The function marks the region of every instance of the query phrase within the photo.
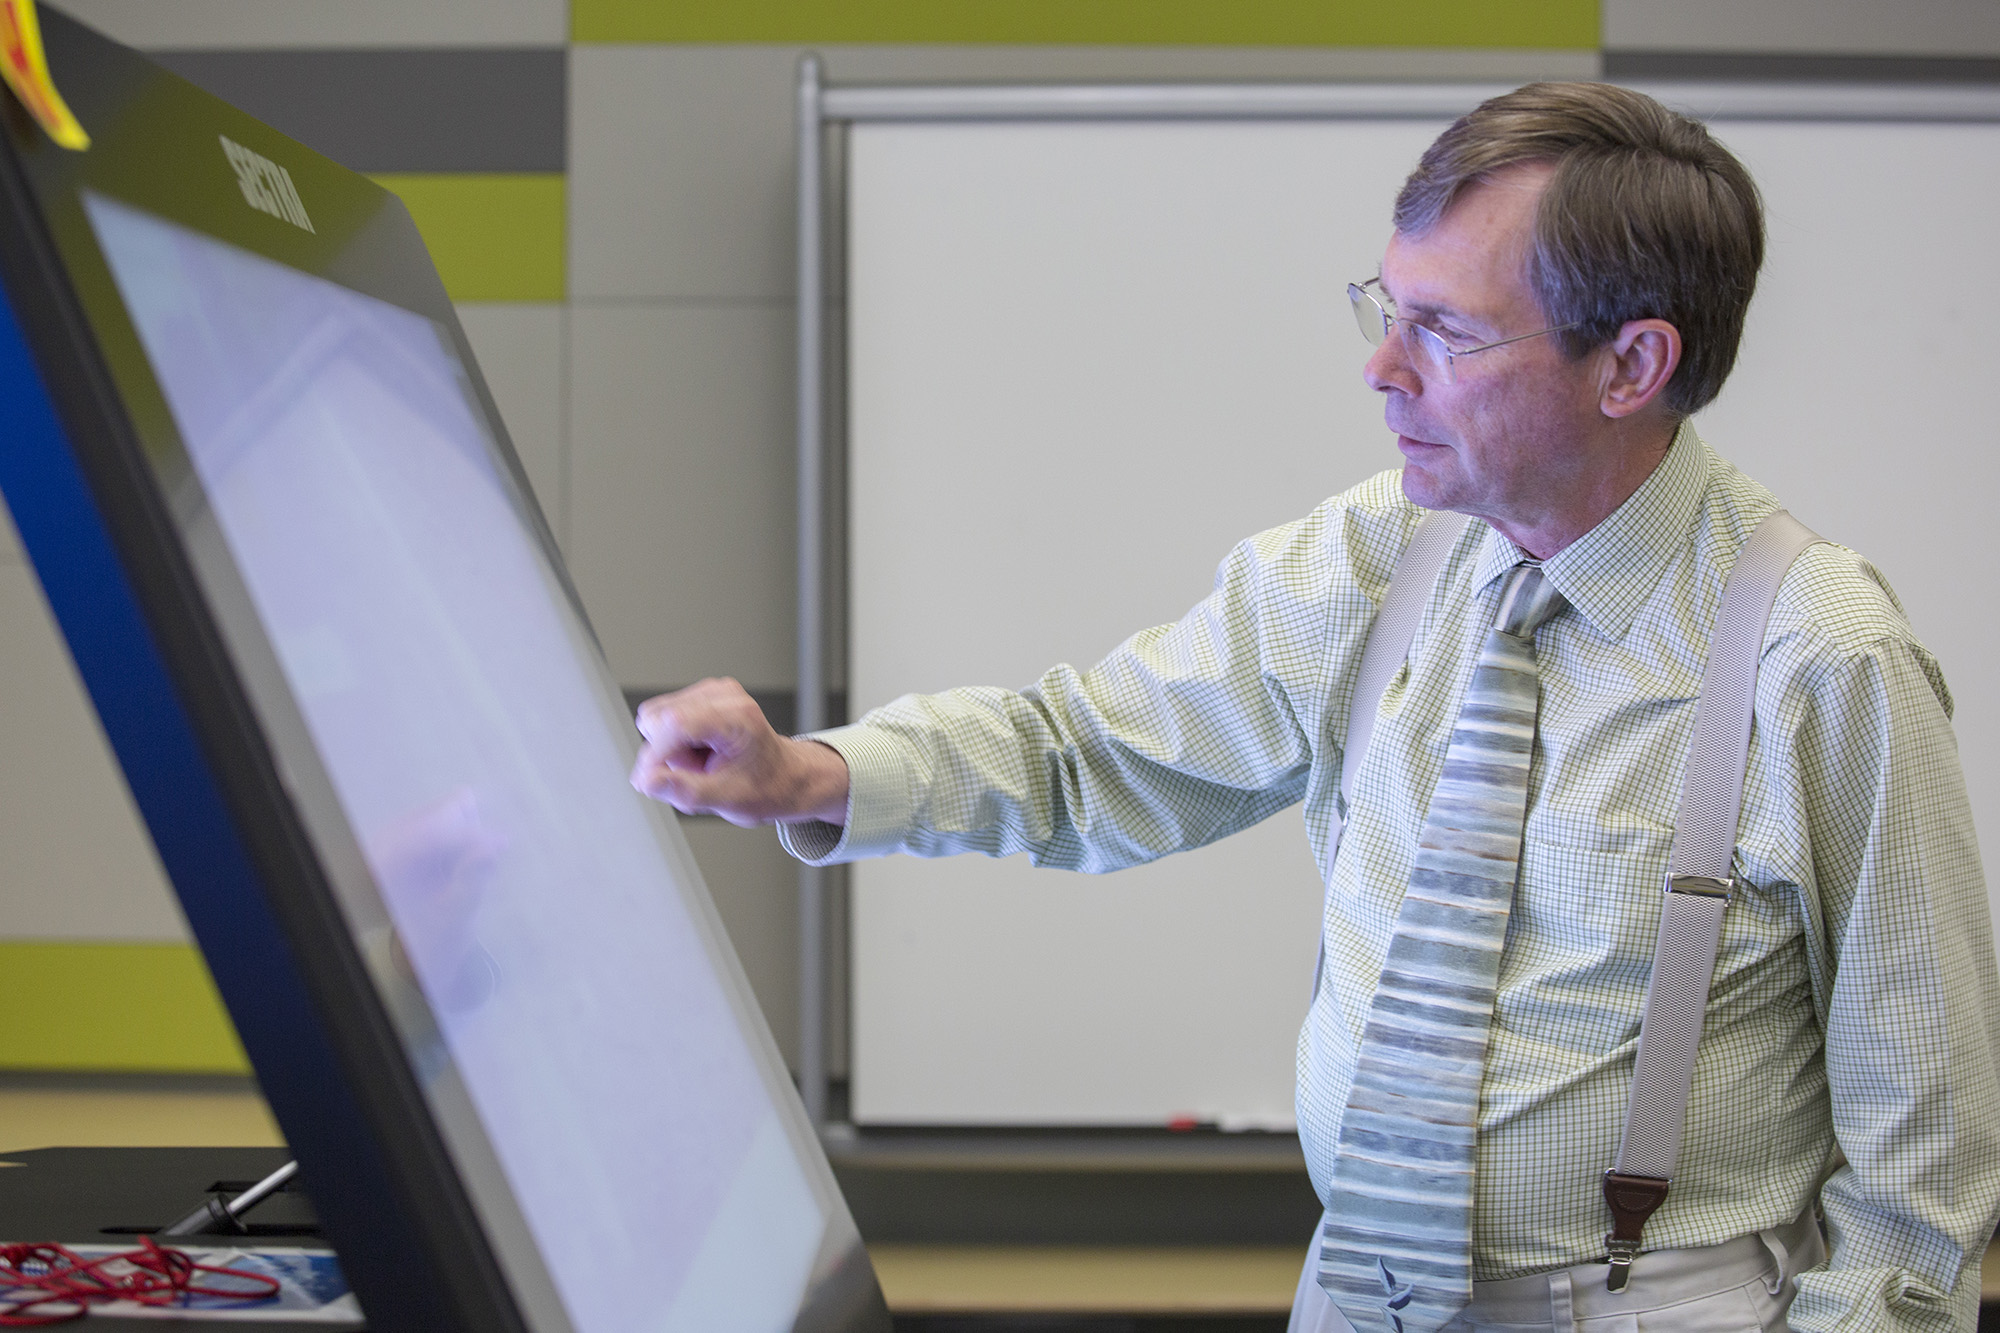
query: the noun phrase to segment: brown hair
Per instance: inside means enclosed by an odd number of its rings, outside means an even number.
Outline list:
[[[1700,124],[1639,93],[1605,83],[1535,83],[1487,101],[1454,123],[1429,147],[1397,197],[1393,223],[1401,231],[1418,236],[1436,224],[1463,190],[1513,166],[1550,162],[1556,168],[1539,202],[1529,260],[1529,281],[1551,323],[1578,325],[1555,337],[1573,359],[1610,340],[1627,321],[1656,317],[1673,324],[1682,336],[1683,357],[1662,397],[1669,410],[1684,417],[1713,400],[1733,366],[1764,249],[1762,206],[1756,186],[1744,166]]]

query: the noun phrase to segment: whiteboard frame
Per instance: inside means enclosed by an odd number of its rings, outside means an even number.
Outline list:
[[[831,265],[840,261],[825,251],[832,197],[826,164],[826,135],[857,122],[912,122],[1405,119],[1455,117],[1518,85],[1505,83],[1289,83],[826,85],[819,56],[809,53],[800,59],[796,88],[797,175],[796,374],[798,564],[796,729],[803,734],[827,725],[829,665],[836,650],[827,633],[834,590],[828,586],[827,538],[830,503],[828,386],[838,371],[826,333]],[[1846,122],[2000,123],[2000,85],[1797,82],[1635,81],[1628,85],[1702,119]],[[799,1083],[810,1118],[823,1130],[828,1127],[828,1000],[826,870],[802,865],[799,874]]]

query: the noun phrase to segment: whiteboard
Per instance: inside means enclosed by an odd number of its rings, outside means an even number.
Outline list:
[[[1135,629],[1176,617],[1206,593],[1215,565],[1237,539],[1303,514],[1326,495],[1400,461],[1359,370],[1366,351],[1347,311],[1344,283],[1375,273],[1394,192],[1443,121],[856,124],[851,131],[849,210],[850,697],[859,707],[959,684],[1027,685],[1054,661],[1089,664]],[[1216,847],[1103,879],[1031,869],[1023,858],[889,859],[854,867],[852,1093],[857,1123],[1151,1125],[1187,1116],[1231,1126],[1290,1126],[1293,1041],[1308,998],[1321,892],[1295,809]],[[2000,260],[1982,237],[2000,188],[2000,126],[1717,122],[1766,190],[1773,247],[1736,378],[1699,424],[1707,438],[1821,532],[1860,548],[1885,569],[1958,690],[1960,742],[1982,828],[2000,797],[2000,719],[1984,690],[1992,597],[1977,572],[2000,432],[1977,389],[1993,376],[1974,313],[2000,306]]]

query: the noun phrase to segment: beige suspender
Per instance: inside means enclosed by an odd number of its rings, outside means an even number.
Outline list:
[[[1725,909],[1734,890],[1733,857],[1763,637],[1779,586],[1797,556],[1821,539],[1781,509],[1768,516],[1746,542],[1725,583],[1699,697],[1666,874],[1662,920],[1638,1042],[1633,1085],[1616,1162],[1604,1175],[1603,1193],[1615,1223],[1607,1238],[1610,1290],[1623,1289],[1647,1220],[1665,1198],[1676,1161]],[[1405,660],[1439,570],[1469,521],[1466,516],[1434,510],[1420,524],[1397,565],[1363,653],[1350,706],[1341,780],[1343,823],[1386,685]],[[1315,971],[1315,997],[1324,963],[1324,943]]]
[[[1779,586],[1799,554],[1821,539],[1782,509],[1768,516],[1747,540],[1726,580],[1701,687],[1666,875],[1662,919],[1638,1043],[1633,1085],[1616,1162],[1604,1175],[1603,1194],[1615,1222],[1607,1238],[1610,1290],[1623,1289],[1646,1222],[1667,1195],[1678,1152],[1725,909],[1736,887],[1733,864],[1761,645]]]
[[[1380,701],[1390,680],[1405,661],[1441,566],[1471,520],[1468,515],[1445,511],[1429,511],[1400,556],[1363,651],[1350,704],[1340,788],[1343,810],[1352,802],[1354,779],[1371,741]]]
[[[1349,706],[1340,788],[1341,822],[1334,830],[1329,864],[1337,855],[1353,796],[1353,782],[1371,741],[1380,701],[1391,678],[1405,661],[1439,570],[1471,518],[1450,511],[1429,511],[1400,555],[1365,644]],[[1314,970],[1313,998],[1317,1000],[1325,962],[1324,926]]]

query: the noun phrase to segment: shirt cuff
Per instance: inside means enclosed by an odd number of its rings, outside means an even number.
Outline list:
[[[826,744],[842,755],[849,771],[849,795],[844,825],[836,826],[818,820],[778,824],[779,839],[787,852],[809,865],[831,865],[883,855],[899,850],[913,829],[916,797],[912,768],[900,743],[889,734],[868,726],[857,724],[799,737]]]

